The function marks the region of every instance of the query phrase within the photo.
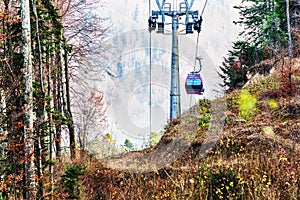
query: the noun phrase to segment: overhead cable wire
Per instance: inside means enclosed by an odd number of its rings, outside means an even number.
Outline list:
[[[149,35],[150,33],[149,42],[149,63],[150,61],[149,66],[149,130],[151,136],[152,126],[152,107],[151,109],[152,105],[152,48],[152,44],[151,29],[148,31],[150,32]],[[149,15],[151,18],[151,0],[149,0]]]
[[[195,73],[196,69],[196,63],[197,59],[199,59],[200,59],[198,56],[199,39],[200,32],[201,31],[198,31],[197,38],[196,48],[195,55],[194,70]],[[208,1],[209,0],[206,0],[200,15],[200,27],[201,25],[202,17],[206,8]],[[199,60],[199,61],[200,63],[201,66],[201,61]],[[200,68],[199,71],[201,70]],[[201,27],[200,28],[201,30]]]

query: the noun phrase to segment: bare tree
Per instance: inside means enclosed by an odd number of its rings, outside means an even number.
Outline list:
[[[63,22],[66,26],[64,30],[64,35],[67,44],[69,44],[72,48],[68,59],[70,70],[70,75],[72,87],[76,84],[89,86],[88,80],[93,79],[104,68],[101,68],[101,62],[104,58],[104,40],[107,36],[110,26],[107,22],[107,18],[101,17],[99,8],[103,6],[102,0],[86,0],[84,1],[78,0],[72,1],[65,1],[57,7],[61,7],[62,19]]]
[[[91,1],[91,0],[82,1],[78,0],[70,1],[67,0],[58,2],[57,5],[62,16],[62,21],[66,26],[63,33],[65,41],[68,44],[72,47],[72,51],[68,52],[71,54],[65,54],[65,72],[66,88],[71,90],[66,90],[66,106],[65,113],[71,116],[74,112],[74,124],[79,132],[77,134],[79,143],[82,149],[86,149],[87,142],[87,137],[95,134],[96,131],[98,135],[105,125],[100,125],[104,120],[103,116],[105,111],[97,108],[104,106],[95,104],[94,99],[99,97],[103,98],[102,94],[98,92],[91,93],[94,89],[92,81],[103,69],[101,66],[101,60],[104,56],[104,47],[103,42],[109,29],[109,27],[106,22],[106,18],[102,18],[99,14],[99,9],[97,9],[103,5],[100,0]],[[71,146],[75,135],[70,134],[70,140]],[[90,129],[93,127],[98,127],[97,131]],[[91,108],[92,104],[96,108]],[[100,104],[103,104],[102,99]],[[86,120],[92,120],[89,122]],[[78,113],[80,113],[80,118]]]
[[[83,94],[75,99],[73,104],[74,110],[74,119],[76,122],[75,124],[78,131],[77,135],[79,143],[81,149],[86,150],[90,142],[101,134],[103,129],[106,127],[106,123],[104,103],[103,94],[95,89],[87,91],[83,88],[77,92]]]

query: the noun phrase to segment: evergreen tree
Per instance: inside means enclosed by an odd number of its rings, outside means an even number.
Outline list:
[[[246,41],[238,41],[233,43],[233,50],[229,51],[228,57],[224,58],[224,62],[222,63],[220,76],[224,79],[224,84],[230,90],[241,87],[248,80],[246,75],[250,69],[253,70],[253,67],[264,59],[274,58],[275,62],[278,56],[285,56],[285,49],[287,48],[288,34],[286,11],[287,5],[285,1],[279,0],[244,0],[244,4],[241,6],[235,6],[239,11],[240,16],[239,20],[233,23],[242,25],[244,29],[239,35],[243,37]]]
[[[233,43],[233,50],[230,50],[227,58],[224,58],[224,61],[220,67],[220,69],[222,73],[219,74],[224,81],[224,86],[228,87],[228,91],[238,88],[242,87],[246,82],[248,80],[246,75],[249,70],[249,68],[257,63],[259,63],[264,58],[263,56],[262,49],[250,44],[249,42],[245,41],[238,41]]]
[[[133,150],[134,146],[132,142],[127,138],[126,138],[124,142],[124,147],[125,147],[129,150]]]
[[[243,25],[246,28],[239,34],[245,37],[246,40],[252,42],[255,46],[263,48],[267,47],[273,52],[278,49],[278,47],[286,42],[286,35],[287,29],[286,25],[285,10],[286,6],[284,2],[280,0],[246,0],[246,2],[251,5],[245,6],[236,6],[235,8],[239,9],[240,16],[239,21],[234,22],[234,23]]]

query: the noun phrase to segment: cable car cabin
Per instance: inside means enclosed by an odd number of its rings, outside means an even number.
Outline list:
[[[186,79],[185,86],[185,87],[187,94],[195,94],[202,95],[204,91],[203,86],[203,82],[202,78],[198,72],[192,72],[190,73],[189,73]]]

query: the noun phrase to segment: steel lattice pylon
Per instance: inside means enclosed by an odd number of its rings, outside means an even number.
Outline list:
[[[171,10],[171,4],[167,3],[163,0],[161,4],[160,4],[159,0],[156,0],[156,3],[159,9],[157,12],[152,10],[152,14],[148,20],[149,26],[149,31],[154,31],[157,25],[158,27],[157,33],[164,33],[165,16],[168,16],[172,18],[172,43],[171,66],[171,74],[170,97],[170,120],[174,119],[181,115],[180,90],[179,70],[178,39],[179,17],[186,16],[185,24],[186,26],[186,34],[193,33],[193,27],[198,33],[200,32],[201,18],[198,17],[199,13],[198,11],[192,11],[190,10],[195,0],[191,0],[190,4],[187,0],[185,0],[179,4],[179,10]],[[158,21],[158,16],[161,16],[161,21]],[[189,20],[192,19],[192,21]]]

